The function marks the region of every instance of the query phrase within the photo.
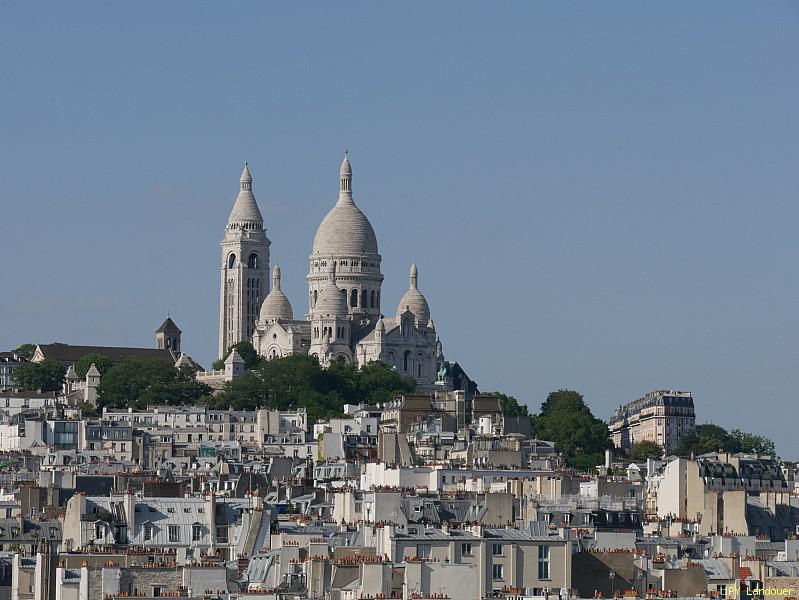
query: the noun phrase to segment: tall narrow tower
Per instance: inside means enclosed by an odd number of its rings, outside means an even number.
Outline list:
[[[220,320],[219,325],[219,357],[223,358],[231,346],[240,341],[250,339],[255,329],[255,324],[263,300],[269,291],[269,274],[270,240],[266,237],[263,219],[252,191],[252,177],[246,162],[240,180],[240,190],[229,217],[221,247]]]

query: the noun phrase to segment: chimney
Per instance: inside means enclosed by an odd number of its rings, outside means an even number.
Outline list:
[[[124,494],[123,499],[123,506],[128,527],[126,528],[131,535],[135,530],[135,497],[129,488],[128,488]]]
[[[214,492],[208,492],[206,506],[206,510],[210,535],[210,543],[212,550],[216,545],[216,528],[215,524],[216,520],[216,502]]]

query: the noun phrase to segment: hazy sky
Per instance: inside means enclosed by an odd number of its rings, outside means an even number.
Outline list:
[[[383,258],[384,308],[390,315],[407,285],[408,266],[413,257],[448,359],[458,359],[483,389],[510,392],[536,411],[549,391],[564,387],[581,391],[595,413],[606,420],[615,407],[657,388],[691,390],[699,419],[772,436],[782,456],[799,458],[796,409],[799,372],[797,297],[799,133],[799,4],[795,2],[464,3],[200,2],[2,3],[0,14],[0,349],[26,342],[149,346],[168,310],[183,331],[184,349],[206,366],[216,357],[220,242],[244,160],[250,161],[256,193],[296,315],[307,310],[305,274],[315,228],[336,200],[342,150],[350,149],[355,199],[374,225]]]

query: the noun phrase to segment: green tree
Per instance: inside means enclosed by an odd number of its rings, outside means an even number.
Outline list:
[[[526,404],[519,404],[516,398],[500,392],[495,391],[493,392],[488,392],[483,395],[490,396],[496,396],[500,398],[502,411],[504,416],[515,417],[529,416],[529,410]]]
[[[676,456],[687,458],[694,452],[697,446],[699,437],[696,428],[691,428],[691,429],[683,433],[677,446],[673,449],[672,453]]]
[[[110,359],[99,353],[93,352],[95,353],[90,353],[80,358],[75,365],[75,370],[77,375],[81,380],[85,379],[87,373],[91,365],[94,364],[103,377],[113,365]]]
[[[261,379],[254,372],[226,383],[222,390],[216,394],[203,398],[200,403],[209,408],[220,410],[232,408],[238,410],[254,410],[268,405],[267,391]]]
[[[551,440],[562,453],[567,464],[574,467],[586,470],[602,463],[604,451],[613,447],[606,423],[593,415],[579,392],[568,390],[560,390],[550,393],[542,405],[540,414],[534,416],[532,421],[535,434],[539,439]]]
[[[415,380],[411,377],[403,376],[390,366],[380,361],[370,361],[357,371],[357,390],[356,397],[347,399],[354,403],[366,402],[374,404],[387,402],[400,395],[413,393],[416,388]]]
[[[250,370],[255,369],[263,359],[258,354],[253,345],[248,341],[241,341],[232,345],[228,350],[223,358],[218,360],[213,363],[212,368],[215,370],[220,370],[224,369],[224,361],[230,354],[234,348],[235,348],[243,360],[245,369]]]
[[[22,364],[14,370],[14,379],[18,387],[24,389],[37,389],[43,391],[60,391],[63,384],[66,369],[60,362],[50,359],[46,359],[37,363],[30,362]]]
[[[159,359],[132,358],[111,367],[101,381],[98,390],[100,406],[142,409],[151,404],[166,404],[170,405],[193,404],[211,393],[210,387],[195,380],[190,373],[175,368],[170,362]]]
[[[650,458],[660,459],[663,454],[663,450],[659,445],[652,441],[648,440],[644,440],[634,444],[630,451],[630,458],[635,461],[644,461]]]
[[[25,343],[16,348],[13,352],[19,356],[28,360],[32,359],[35,353],[36,349],[36,344],[29,343]]]
[[[739,429],[735,429],[729,432],[729,436],[734,440],[738,447],[738,451],[746,453],[751,453],[768,454],[776,456],[776,449],[773,441],[763,436],[744,432]]]
[[[700,426],[683,434],[678,446],[674,451],[675,455],[683,457],[697,456],[702,454],[720,451],[729,452],[761,453],[776,455],[776,449],[773,441],[763,436],[749,433],[736,429],[729,432],[722,427],[708,423]]]
[[[100,416],[100,414],[96,407],[89,403],[81,401],[78,401],[77,405],[81,412],[81,416],[84,418],[89,417],[96,417]]]
[[[359,369],[356,365],[337,360],[326,369],[322,369],[315,358],[305,355],[295,355],[261,362],[249,375],[226,383],[221,392],[202,401],[207,406],[217,408],[253,409],[263,407],[278,410],[284,410],[305,407],[310,419],[325,418],[342,414],[344,404],[366,402],[384,402],[400,394],[412,393],[415,389],[414,379],[403,377],[382,362],[371,362]]]

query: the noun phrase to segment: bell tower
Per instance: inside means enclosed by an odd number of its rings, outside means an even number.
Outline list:
[[[269,291],[269,276],[270,240],[266,237],[263,219],[252,191],[252,178],[246,161],[240,180],[240,190],[229,217],[221,247],[220,312],[218,357],[223,358],[231,346],[240,341],[251,339],[262,302]]]
[[[166,319],[156,331],[156,348],[169,350],[178,357],[181,351],[180,345],[181,337],[181,331],[173,321],[169,315]]]

